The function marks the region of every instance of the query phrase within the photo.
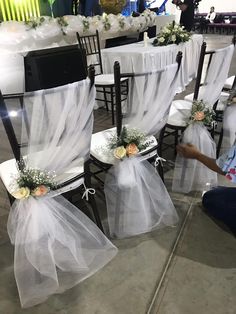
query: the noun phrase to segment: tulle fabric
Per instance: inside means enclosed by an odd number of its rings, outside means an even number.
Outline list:
[[[188,193],[191,191],[203,191],[206,186],[206,183],[210,183],[214,186],[217,185],[217,174],[198,161],[194,159],[187,159],[183,157],[179,154],[177,154],[175,165],[174,173],[173,177],[172,190],[177,192]],[[182,143],[186,144],[190,143],[194,145],[204,154],[212,158],[216,159],[216,145],[206,127],[201,123],[193,123],[187,127],[183,134]]]
[[[223,125],[223,138],[221,148],[221,153],[225,153],[234,145],[236,138],[236,104],[232,104],[227,106],[224,112]]]
[[[213,185],[217,185],[217,175],[211,170],[206,167],[195,160],[188,160],[177,154],[174,172],[172,190],[180,192],[187,193],[193,190],[204,191],[206,184],[209,183]],[[202,99],[208,106],[212,108],[219,98],[226,79],[227,78],[230,65],[234,50],[234,46],[232,45],[222,49],[219,49],[214,53],[205,78],[204,83],[200,90],[198,99]],[[188,126],[183,135],[183,142],[193,144],[204,154],[215,159],[216,155],[216,146],[205,126],[200,123],[195,123],[195,124]]]
[[[90,276],[101,268],[113,258],[117,250],[92,221],[88,218],[76,207],[66,200],[63,196],[57,195],[60,191],[50,191],[46,196],[35,198],[30,196],[28,199],[16,200],[11,208],[8,223],[8,231],[11,241],[15,246],[14,271],[22,307],[29,307],[45,301],[52,294],[62,292]],[[29,135],[25,161],[27,167],[37,168],[42,170],[55,171],[56,177],[62,177],[64,172],[71,168],[77,169],[88,158],[93,122],[93,110],[95,99],[95,88],[90,89],[90,80],[85,80],[57,88],[39,91],[26,95],[25,100],[30,126],[23,128],[22,140],[24,144],[28,134]],[[67,191],[75,187],[68,184]]]
[[[91,220],[62,196],[57,196],[53,198],[48,197],[36,199],[31,197],[26,200],[16,201],[13,206],[9,217],[8,230],[11,241],[15,246],[15,258],[14,270],[21,303],[23,307],[28,307],[43,302],[51,295],[55,293],[60,293],[72,287],[93,274],[101,268],[114,257],[116,253],[116,249],[111,243]]]
[[[213,54],[211,62],[203,85],[200,90],[199,99],[203,99],[208,105],[213,106],[219,98],[224,85],[227,78],[232,58],[234,51],[234,45],[229,46],[221,49],[219,49]]]
[[[153,166],[146,160],[141,161],[138,157],[130,158],[118,163],[116,167],[112,167],[106,178],[105,185],[105,189],[106,201],[109,206],[109,212],[108,219],[111,236],[122,238],[147,232],[167,226],[174,226],[178,221],[178,216],[168,193],[159,175],[154,170]]]
[[[178,217],[176,211],[168,193],[158,173],[156,173],[154,167],[141,157],[135,156],[117,162],[114,166],[110,168],[105,181],[105,192],[108,215],[109,228],[111,235],[119,238],[123,238],[127,236],[132,236],[160,228],[166,225],[171,226],[177,223]],[[166,122],[168,116],[170,105],[173,99],[176,88],[177,72],[177,63],[166,67],[161,71],[134,77],[133,81],[130,86],[129,102],[129,106],[124,123],[129,127],[135,127],[149,135],[155,135],[162,127]]]

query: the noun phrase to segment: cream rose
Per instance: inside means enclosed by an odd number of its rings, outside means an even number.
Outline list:
[[[126,150],[124,146],[120,146],[118,147],[114,150],[114,154],[113,152],[115,158],[120,159],[124,158],[126,155]]]
[[[165,41],[165,38],[163,37],[161,37],[157,40],[161,43]]]
[[[200,111],[197,111],[194,115],[194,120],[198,121],[202,121],[205,117],[205,116],[204,112]]]
[[[25,199],[29,197],[30,195],[30,189],[27,187],[23,187],[21,188],[15,192],[12,193],[13,197],[17,199]]]
[[[176,35],[172,35],[172,36],[171,38],[174,43],[176,40]]]
[[[136,155],[139,151],[138,147],[135,145],[137,144],[131,143],[127,145],[126,148],[126,152],[128,156]]]
[[[43,196],[49,192],[49,190],[46,186],[42,185],[39,186],[32,191],[31,194],[33,196]]]

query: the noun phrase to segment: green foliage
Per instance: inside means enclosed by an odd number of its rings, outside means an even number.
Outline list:
[[[194,100],[193,103],[191,111],[191,115],[189,120],[189,124],[194,123],[200,122],[207,126],[209,126],[213,123],[215,115],[215,114],[214,110],[210,108],[207,104],[203,102],[203,100],[198,101]]]
[[[177,44],[177,45],[183,42],[187,42],[190,38],[190,33],[185,30],[184,27],[177,24],[176,24],[174,20],[173,22],[164,27],[154,40],[153,43],[154,46],[164,46],[172,44]]]
[[[110,138],[109,143],[108,145],[110,149],[115,149],[116,147],[123,146],[126,148],[126,146],[132,143],[136,145],[140,152],[149,146],[149,143],[146,141],[147,139],[146,135],[138,130],[138,129],[133,128],[129,129],[128,128],[124,126],[122,129],[120,136],[118,138],[115,134],[114,136]]]

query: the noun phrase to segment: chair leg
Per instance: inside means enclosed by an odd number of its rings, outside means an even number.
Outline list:
[[[98,210],[94,195],[90,194],[89,197],[89,202],[91,205],[93,213],[95,220],[95,221],[97,225],[104,234],[104,231],[101,220]],[[91,185],[91,179],[89,165],[89,161],[87,161],[84,166],[85,168],[85,185],[88,187],[92,186]]]
[[[223,128],[222,126],[220,133],[218,142],[217,146],[216,155],[217,159],[219,156],[221,147],[223,138]]]
[[[115,123],[114,107],[114,102],[113,91],[113,87],[110,88],[111,100],[111,104],[112,118],[112,125],[116,124]]]
[[[161,156],[162,156],[162,149],[164,137],[166,127],[164,126],[160,132],[158,142],[158,155]]]
[[[106,89],[104,86],[103,88],[104,98],[106,109],[108,112],[109,110],[108,106],[107,95]]]

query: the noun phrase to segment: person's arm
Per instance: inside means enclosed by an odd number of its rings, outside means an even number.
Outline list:
[[[180,144],[178,145],[177,146],[177,150],[183,157],[197,160],[206,166],[210,169],[222,175],[225,175],[225,173],[220,169],[216,163],[216,160],[205,155],[200,152],[194,145],[190,144]]]

